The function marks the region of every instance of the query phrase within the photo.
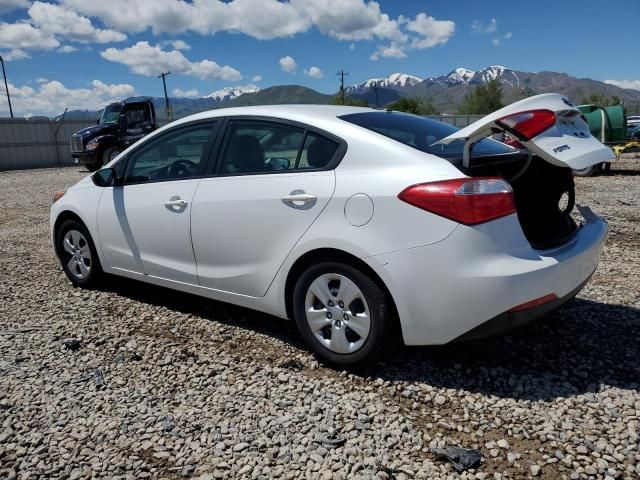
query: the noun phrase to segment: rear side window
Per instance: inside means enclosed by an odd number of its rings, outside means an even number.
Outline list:
[[[326,167],[334,155],[338,147],[337,143],[320,135],[292,125],[252,120],[231,120],[222,150],[220,169],[221,174],[250,174],[271,173],[312,169],[320,169]]]
[[[409,114],[394,112],[368,112],[340,116],[341,119],[373,131],[421,151],[439,156],[446,159],[462,159],[464,143],[462,140],[457,140],[447,145],[434,145],[434,143],[448,136],[458,130],[458,128],[445,123]],[[475,144],[472,151],[472,157],[478,157],[514,153],[516,150],[506,145],[491,139],[485,138]]]

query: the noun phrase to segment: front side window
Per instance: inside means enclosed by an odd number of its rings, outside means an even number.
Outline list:
[[[203,154],[213,132],[215,122],[179,128],[165,133],[134,151],[129,157],[125,183],[136,183],[173,180],[192,178],[199,175]]]
[[[268,173],[273,172],[324,168],[328,164],[338,147],[337,143],[322,136],[296,126],[268,122],[249,120],[232,120],[230,124],[225,143],[222,150],[220,171],[224,174]]]

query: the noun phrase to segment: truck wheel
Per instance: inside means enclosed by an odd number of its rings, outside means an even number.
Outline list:
[[[102,164],[101,166],[108,164],[110,162],[118,155],[122,152],[121,148],[116,146],[112,146],[104,150],[103,154],[102,155]]]
[[[597,165],[593,165],[584,169],[574,169],[573,172],[575,176],[583,177],[587,177],[592,176],[598,172],[599,170],[600,165],[598,163]]]
[[[91,172],[93,172],[101,168],[102,166],[103,165],[101,160],[99,161],[85,164],[85,167]]]

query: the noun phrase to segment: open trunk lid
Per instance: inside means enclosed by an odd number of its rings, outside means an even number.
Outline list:
[[[567,98],[559,94],[550,93],[538,95],[521,100],[496,111],[440,140],[434,144],[448,144],[456,140],[464,140],[463,165],[468,168],[473,144],[481,139],[496,133],[506,132],[513,136],[532,152],[552,164],[561,167],[568,167],[575,170],[583,169],[596,164],[611,161],[615,158],[613,151],[592,136],[588,124],[577,108],[571,104]]]

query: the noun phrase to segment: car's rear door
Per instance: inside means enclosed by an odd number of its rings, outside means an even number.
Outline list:
[[[577,108],[571,104],[567,98],[559,94],[543,94],[521,100],[496,111],[435,143],[446,144],[459,140],[467,142],[468,145],[484,137],[504,130],[515,137],[526,147],[538,156],[555,165],[580,170],[599,163],[612,161],[615,157],[614,152],[591,135],[588,124]]]
[[[337,139],[291,123],[251,118],[230,118],[222,142],[218,150],[218,160],[211,177],[201,180],[194,198],[191,215],[191,231],[200,285],[213,289],[251,296],[263,296],[287,255],[324,208],[334,192],[335,178],[333,168],[347,147]]]

